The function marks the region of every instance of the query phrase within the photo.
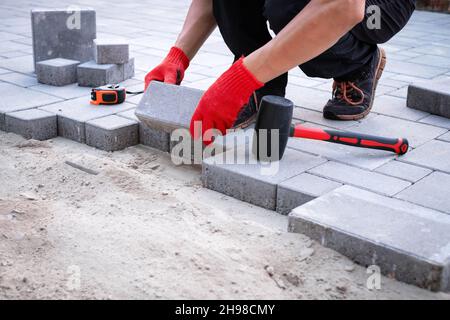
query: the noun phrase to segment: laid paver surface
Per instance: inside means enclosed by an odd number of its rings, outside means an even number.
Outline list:
[[[261,177],[245,167],[210,167],[209,183],[219,190],[255,204],[275,209],[279,200],[278,190],[289,191],[285,198],[289,200],[282,210],[293,204],[292,195],[297,194],[303,202],[327,196],[342,184],[347,188],[363,188],[362,193],[374,194],[370,201],[376,205],[380,217],[384,217],[391,205],[382,203],[386,199],[406,204],[403,214],[413,205],[421,212],[439,212],[433,219],[438,219],[450,211],[448,202],[450,186],[450,126],[448,120],[441,117],[407,107],[408,86],[415,83],[440,79],[450,76],[450,15],[422,12],[416,12],[407,27],[387,44],[388,63],[380,84],[372,114],[366,119],[355,122],[340,122],[324,120],[321,116],[323,106],[331,96],[331,80],[307,78],[298,68],[291,70],[287,96],[296,103],[295,121],[304,121],[306,126],[342,129],[378,135],[410,138],[412,149],[409,155],[400,157],[380,151],[360,149],[314,141],[291,139],[286,163],[291,164],[284,169],[281,162],[281,175],[273,178]],[[129,97],[128,104],[116,107],[96,107],[89,104],[89,89],[73,85],[54,87],[37,83],[34,71],[32,33],[30,13],[31,8],[66,8],[70,6],[86,7],[85,1],[34,1],[32,5],[24,0],[3,0],[0,5],[0,81],[0,130],[5,130],[5,114],[36,108],[57,114],[59,134],[81,142],[86,142],[86,123],[91,120],[104,118],[117,119],[114,115],[135,120],[131,110],[138,105],[143,95]],[[97,38],[115,38],[129,44],[130,57],[135,59],[135,70],[122,70],[136,75],[125,84],[134,90],[143,90],[145,74],[160,61],[175,41],[187,11],[190,0],[147,0],[128,2],[111,0],[106,7],[103,2],[88,3],[97,13]],[[216,30],[189,66],[183,85],[195,89],[206,90],[233,61],[233,57],[224,44],[220,33]],[[147,132],[140,123],[140,142],[169,151],[169,135],[156,130]],[[243,184],[265,187],[266,194],[247,196]],[[230,173],[229,181],[237,181],[240,185],[225,185],[217,179]],[[291,185],[301,177],[313,184],[317,184],[317,188],[302,184]],[[186,126],[188,117],[180,117],[180,121]],[[395,232],[403,232],[399,224]]]

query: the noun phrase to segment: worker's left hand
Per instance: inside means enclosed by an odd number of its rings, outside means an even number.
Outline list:
[[[196,140],[202,138],[205,144],[210,144],[211,142],[204,133],[211,129],[217,129],[224,136],[227,130],[231,128],[234,124],[242,107],[247,104],[253,92],[264,86],[264,84],[257,80],[254,76],[243,64],[243,58],[241,58],[212,85],[204,94],[192,118],[190,128],[191,134]],[[201,124],[201,130],[199,130]]]

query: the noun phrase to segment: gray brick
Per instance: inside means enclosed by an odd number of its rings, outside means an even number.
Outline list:
[[[47,60],[36,63],[36,70],[37,78],[40,83],[45,84],[56,86],[63,86],[75,83],[77,82],[77,68],[80,63],[79,61],[71,60],[60,58],[55,59]]]
[[[40,106],[56,102],[61,100],[56,97],[52,96],[42,93],[32,91],[15,85],[4,83],[0,83],[0,90],[1,94],[0,105],[0,130],[5,130],[5,114],[17,111],[29,109]]]
[[[137,117],[147,126],[151,128],[170,133],[174,130],[181,128],[189,128],[192,116],[204,92],[199,90],[156,82],[152,82],[150,86],[142,98],[136,111]]]
[[[430,175],[399,194],[395,197],[420,205],[450,214],[450,175],[439,172],[435,172]]]
[[[327,102],[331,98],[332,92],[331,84],[330,87],[327,91],[310,88],[301,87],[289,84],[287,87],[286,94],[287,98],[291,99],[295,104],[297,106],[321,112],[323,111],[323,108]]]
[[[309,171],[311,173],[325,178],[334,180],[338,182],[355,186],[389,196],[393,196],[411,185],[409,182],[392,177],[369,171],[330,161]]]
[[[277,212],[286,215],[290,213],[294,209],[300,206],[340,187],[342,184],[310,174],[304,173],[279,184],[277,191]]]
[[[437,115],[450,118],[450,77],[445,77],[425,82],[413,84],[409,86],[407,106],[411,108],[428,112]]]
[[[86,123],[86,144],[99,149],[107,151],[115,151],[122,150],[131,146],[137,145],[139,142],[139,125],[137,121],[132,120],[114,115],[92,120]]]
[[[413,63],[401,61],[393,60],[388,60],[387,69],[391,72],[412,76],[430,79],[445,73],[445,69],[430,66],[420,65]]]
[[[375,135],[380,135],[395,138],[407,138],[409,141],[411,146],[415,148],[445,133],[445,129],[423,124],[380,115],[379,116],[371,117],[351,128],[352,131]]]
[[[135,108],[127,111],[116,114],[119,116],[139,122],[139,137],[140,143],[146,146],[160,150],[164,152],[170,152],[170,134],[162,131],[156,130],[149,128],[141,123],[135,114]]]
[[[43,140],[51,139],[57,137],[57,118],[54,114],[37,109],[31,109],[5,114],[5,121],[6,131],[15,133],[21,135],[26,139]]]
[[[135,58],[131,58],[130,60],[123,64],[122,63],[123,73],[123,81],[133,78],[135,75]]]
[[[249,146],[241,146],[223,154],[203,160],[203,170],[202,175],[203,183],[206,188],[211,189],[249,203],[272,210],[276,210],[277,185],[314,167],[323,163],[325,160],[321,158],[292,150],[287,150],[282,161],[269,165],[257,163],[251,163],[250,160],[254,160]],[[231,162],[235,164],[220,164],[224,159],[227,160],[225,163]]]
[[[108,84],[116,84],[122,82],[124,79],[123,71],[123,67],[119,65],[113,64],[97,64],[93,61],[90,61],[79,65],[77,70],[78,80],[78,85],[86,87],[95,87],[102,86]]]
[[[422,179],[431,173],[433,171],[428,169],[405,163],[398,161],[392,161],[388,163],[375,170],[377,172],[394,177],[408,181],[414,183]]]
[[[349,186],[345,186],[294,210],[289,217],[289,231],[297,233],[301,233],[318,241],[324,246],[335,250],[366,267],[375,265],[379,267],[383,274],[404,282],[435,291],[449,291],[450,244],[450,216],[439,212],[399,200],[386,197]]]
[[[0,76],[0,81],[8,82],[22,87],[28,87],[33,86],[37,84],[37,82],[36,78],[31,76],[22,74],[21,73],[11,72],[13,73],[9,73],[1,75]]]
[[[400,161],[422,166],[430,169],[442,171],[450,173],[450,143],[442,141],[433,140],[409,153],[400,159]]]
[[[420,120],[421,123],[429,124],[434,126],[441,127],[446,129],[450,129],[450,119],[445,118],[440,116],[435,115],[431,115],[427,117]]]
[[[390,96],[385,96],[376,97],[374,103],[373,112],[385,115],[413,121],[417,121],[427,116],[429,113],[413,109],[406,107],[406,99]]]
[[[86,9],[81,9],[76,11],[60,10],[32,10],[31,14],[33,39],[33,47],[35,64],[41,61],[60,57],[85,62],[94,59],[94,50],[93,41],[96,37],[96,14],[94,10]],[[71,21],[77,22],[73,18],[79,17],[80,27],[69,28]]]
[[[40,108],[41,109],[58,115],[58,135],[84,144],[86,140],[85,131],[85,123],[88,121],[125,111],[133,108],[135,106],[124,102],[122,105],[104,106],[97,106],[90,104],[89,97],[84,97],[75,99],[62,102]]]
[[[33,57],[31,56],[24,56],[22,57],[0,60],[0,68],[4,68],[13,71],[25,74],[32,74],[35,70],[33,62]]]
[[[96,63],[101,64],[124,64],[130,60],[129,55],[129,44],[103,40],[95,39],[95,55]]]
[[[30,87],[29,89],[48,94],[67,100],[82,97],[89,97],[91,92],[91,88],[79,87],[78,84],[74,84],[60,87],[51,86],[42,84],[38,84],[38,85]]]
[[[443,141],[450,142],[450,132],[447,133],[439,137],[438,139]]]

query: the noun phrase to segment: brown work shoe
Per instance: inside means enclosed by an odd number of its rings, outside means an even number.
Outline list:
[[[340,80],[335,79],[333,86],[333,98],[324,106],[323,115],[326,119],[335,120],[358,120],[367,116],[372,109],[378,82],[382,75],[386,64],[386,52],[379,47],[367,70],[361,72],[359,76],[352,80]]]

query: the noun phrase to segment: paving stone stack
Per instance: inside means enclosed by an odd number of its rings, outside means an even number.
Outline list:
[[[89,61],[78,66],[77,74],[78,78],[78,85],[86,87],[96,87],[108,84],[117,84],[133,77],[135,73],[134,62],[134,58],[129,58],[129,44],[106,40],[98,40],[95,41],[95,60]]]

